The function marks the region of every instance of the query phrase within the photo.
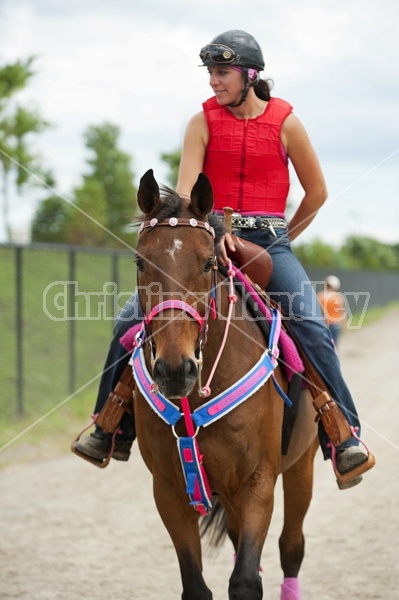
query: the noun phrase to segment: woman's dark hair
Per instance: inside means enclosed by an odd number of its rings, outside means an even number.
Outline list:
[[[273,87],[273,80],[269,79],[265,80],[266,79],[260,79],[254,86],[254,90],[257,97],[263,100],[268,101],[270,100],[270,93]]]

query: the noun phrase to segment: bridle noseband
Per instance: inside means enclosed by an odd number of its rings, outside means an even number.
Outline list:
[[[149,325],[154,317],[165,310],[173,309],[177,309],[185,312],[191,317],[196,320],[200,328],[200,332],[203,331],[207,321],[207,314],[203,318],[197,310],[187,303],[183,301],[175,300],[168,300],[160,303],[153,308],[150,312],[148,316],[144,316],[145,325]]]

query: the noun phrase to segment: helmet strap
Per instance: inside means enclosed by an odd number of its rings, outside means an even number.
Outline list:
[[[260,78],[259,72],[254,79],[249,79],[248,68],[244,67],[239,67],[243,75],[244,87],[242,91],[240,100],[238,102],[229,104],[226,106],[233,107],[237,107],[241,105],[246,99],[250,88],[254,86],[258,82]]]

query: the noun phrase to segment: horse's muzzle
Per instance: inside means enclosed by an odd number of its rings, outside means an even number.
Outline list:
[[[178,367],[172,368],[170,364],[163,358],[157,358],[153,367],[152,378],[158,387],[160,392],[168,399],[173,399],[185,397],[189,395],[193,389],[198,377],[198,371],[196,362],[189,358],[185,358]]]

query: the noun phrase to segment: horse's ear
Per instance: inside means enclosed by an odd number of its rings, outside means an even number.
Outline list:
[[[149,169],[140,179],[139,187],[137,197],[138,204],[141,210],[144,214],[148,214],[153,212],[156,208],[160,200],[159,187],[154,177],[152,169]]]
[[[200,173],[191,193],[191,206],[195,212],[199,213],[203,217],[210,213],[213,207],[213,193],[212,188],[210,182],[208,178],[204,173]]]

